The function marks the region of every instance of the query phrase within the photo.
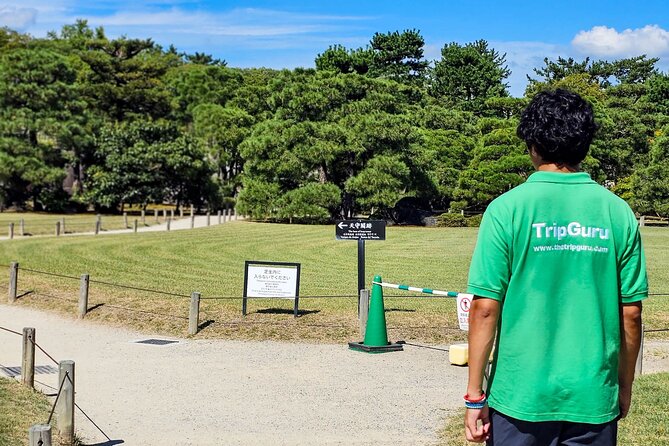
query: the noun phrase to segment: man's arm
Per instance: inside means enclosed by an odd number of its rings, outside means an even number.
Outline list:
[[[468,397],[475,399],[482,395],[484,374],[494,342],[500,308],[500,302],[492,299],[475,296],[469,312],[469,332],[468,336],[469,344],[469,379],[467,389]],[[483,409],[467,409],[465,416],[465,432],[467,440],[477,442],[484,442],[489,435],[490,423],[487,404]],[[478,420],[482,420],[482,425],[478,427]]]
[[[621,345],[619,359],[619,367],[618,371],[619,379],[619,392],[621,417],[625,417],[630,409],[633,383],[637,358],[640,350],[642,323],[642,304],[642,301],[621,305]]]

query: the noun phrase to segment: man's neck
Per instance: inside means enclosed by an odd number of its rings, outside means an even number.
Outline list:
[[[575,173],[580,171],[579,166],[573,166],[565,164],[547,163],[543,163],[536,167],[537,171],[549,172],[566,173]]]

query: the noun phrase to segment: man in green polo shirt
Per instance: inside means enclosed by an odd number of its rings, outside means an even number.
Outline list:
[[[469,347],[469,380],[466,397],[465,429],[467,440],[505,446],[616,445],[617,419],[626,415],[630,405],[635,365],[640,345],[641,301],[648,293],[644,256],[636,218],[624,201],[593,181],[587,173],[579,171],[579,165],[586,155],[596,129],[591,106],[576,94],[562,90],[538,93],[522,114],[517,133],[527,144],[530,157],[537,171],[524,183],[494,200],[484,214],[469,273],[468,292],[476,295],[470,310]],[[483,389],[484,369],[494,343],[495,349],[488,387]]]

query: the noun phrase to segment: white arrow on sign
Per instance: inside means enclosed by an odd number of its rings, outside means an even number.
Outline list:
[[[338,225],[339,228],[342,229],[343,229],[348,226],[347,224],[343,224],[343,222],[340,222]]]

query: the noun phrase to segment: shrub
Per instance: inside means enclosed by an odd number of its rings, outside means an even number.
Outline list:
[[[437,219],[437,227],[464,227],[468,226],[466,217],[460,214],[456,213],[445,213],[440,215]]]
[[[480,226],[483,215],[484,214],[479,214],[467,218],[467,226],[470,227],[478,227]]]

